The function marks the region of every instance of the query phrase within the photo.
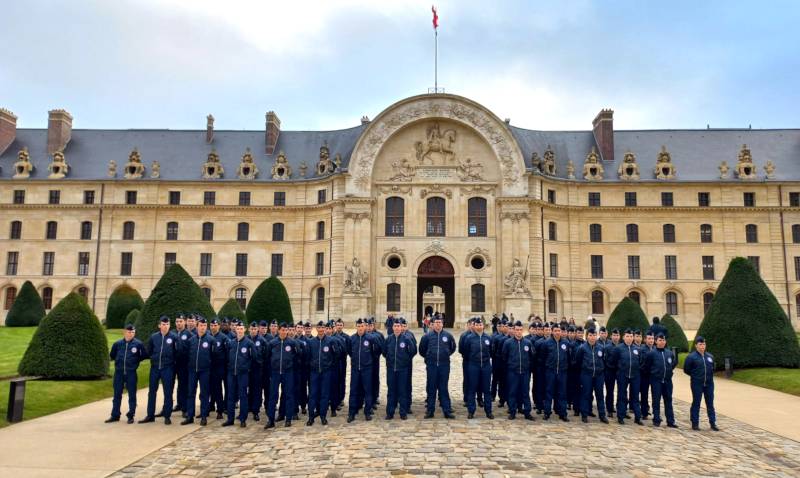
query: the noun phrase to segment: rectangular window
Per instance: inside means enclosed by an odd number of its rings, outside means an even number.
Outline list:
[[[85,190],[84,193],[84,204],[94,204],[95,200],[95,191],[93,190]]]
[[[7,262],[6,275],[12,276],[17,274],[18,267],[19,251],[9,251],[7,254]]]
[[[324,252],[317,252],[316,255],[316,265],[315,272],[317,276],[323,275],[324,273]]]
[[[628,207],[633,207],[637,206],[637,193],[635,192],[625,192],[625,206]]]
[[[318,190],[318,204],[322,204],[326,202],[326,189],[322,189]]]
[[[122,240],[133,240],[135,231],[135,223],[132,221],[126,221],[123,225],[123,231]]]
[[[200,276],[211,276],[212,270],[212,253],[200,253]]]
[[[271,254],[271,271],[269,275],[277,277],[283,275],[283,254]]]
[[[702,224],[700,227],[700,237],[701,243],[711,243],[713,239],[712,234],[712,226],[709,224]]]
[[[251,193],[248,191],[240,191],[239,194],[239,205],[242,206],[250,206],[251,204]]]
[[[247,271],[248,255],[245,253],[236,253],[236,267],[235,276],[247,276]]]
[[[661,195],[661,205],[666,207],[670,207],[674,205],[673,200],[673,193],[671,192],[662,192]]]
[[[172,252],[166,252],[164,258],[164,271],[166,272],[167,269],[176,263],[176,253]]]
[[[53,275],[54,265],[54,260],[55,252],[43,252],[43,266],[42,275],[49,276]]]
[[[78,252],[78,270],[77,275],[84,276],[88,275],[89,268],[89,264],[90,252]]]
[[[548,203],[555,204],[556,202],[556,191],[548,188],[547,193],[547,199]]]
[[[800,207],[800,192],[790,192],[789,195],[789,202],[791,207]]]
[[[216,192],[214,191],[204,191],[204,205],[215,205],[216,203]]]
[[[714,280],[715,276],[714,267],[714,256],[702,256],[702,272],[704,280]]]
[[[49,204],[60,204],[60,190],[50,190],[49,193]]]
[[[46,239],[50,240],[54,240],[57,239],[57,229],[58,223],[55,221],[48,221],[46,224]]]
[[[626,236],[627,242],[639,242],[638,229],[638,225],[634,224],[627,224],[626,227]]]
[[[795,276],[796,276],[795,280],[800,282],[800,257],[794,257]]]
[[[394,283],[387,285],[387,311],[392,311],[399,312],[401,309],[401,285]]]
[[[597,279],[603,279],[603,255],[591,255],[591,274],[592,278]]]
[[[319,287],[316,291],[316,301],[315,310],[318,312],[323,312],[325,309],[325,288]]]
[[[88,221],[85,221],[81,223],[80,239],[83,240],[91,240],[92,230],[92,222]]]
[[[468,199],[468,236],[473,237],[483,237],[487,236],[487,202],[484,198],[476,197]]]
[[[760,274],[760,257],[758,256],[748,256],[747,258],[753,266],[756,271]]]
[[[677,260],[676,256],[672,255],[665,255],[665,278],[668,280],[677,280]]]
[[[640,279],[640,256],[628,256],[628,275],[629,279],[633,279],[636,280]]]
[[[285,192],[281,191],[278,191],[274,192],[274,200],[273,202],[274,206],[285,206],[286,204],[286,199]]]
[[[743,203],[745,207],[754,207],[756,203],[755,197],[755,193],[751,192],[744,192],[743,195]]]
[[[272,234],[272,240],[275,241],[283,241],[284,239],[284,224],[282,223],[275,223],[274,225],[273,223]]]
[[[590,224],[590,242],[602,242],[602,228],[600,224]]]
[[[213,241],[214,231],[214,223],[208,222],[202,223],[201,238],[204,241]]]
[[[702,207],[706,207],[710,206],[710,194],[707,192],[698,192],[698,206]]]
[[[179,227],[177,222],[167,222],[166,240],[174,241],[178,240],[178,235]]]
[[[482,284],[473,284],[471,287],[471,306],[472,312],[485,312],[485,286]]]
[[[13,195],[13,204],[24,204],[25,202],[25,190],[14,190]]]
[[[552,221],[548,223],[548,236],[549,240],[556,241],[557,239],[557,223],[553,221]]]
[[[172,205],[180,205],[181,201],[181,192],[179,191],[169,191],[169,204]]]
[[[317,224],[316,237],[317,240],[323,240],[325,237],[325,222],[320,220]]]
[[[555,253],[550,253],[549,256],[549,260],[550,276],[553,277],[558,277],[558,255]]]
[[[748,224],[746,227],[746,243],[758,243],[758,232],[757,225],[752,224]]]
[[[132,273],[132,262],[133,252],[121,252],[120,275],[123,276],[130,276]]]
[[[588,205],[592,207],[597,207],[601,206],[601,200],[600,193],[598,192],[589,192],[588,195]]]
[[[21,237],[22,222],[20,221],[12,221],[10,231],[10,239],[20,239]]]
[[[126,191],[126,204],[129,205],[133,205],[137,204],[137,198],[138,194],[136,190],[132,191]]]

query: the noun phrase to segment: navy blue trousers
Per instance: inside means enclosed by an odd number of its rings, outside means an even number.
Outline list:
[[[617,410],[618,420],[625,418],[629,403],[634,413],[634,416],[637,420],[641,418],[641,412],[639,400],[640,378],[637,374],[629,378],[624,373],[617,373]]]
[[[443,413],[452,413],[452,406],[448,388],[449,381],[450,367],[450,363],[441,363],[437,366],[436,364],[426,364],[426,393],[427,397],[426,404],[426,409],[429,413],[433,413],[436,404],[437,394]]]
[[[605,380],[605,374],[599,373],[592,377],[592,373],[582,372],[580,376],[580,393],[581,397],[580,404],[580,412],[583,417],[588,416],[592,411],[592,402],[593,396],[598,405],[598,413],[601,418],[606,417],[606,412],[604,404],[604,398],[603,391]]]
[[[407,415],[410,408],[410,403],[408,391],[408,380],[410,376],[410,368],[394,370],[387,366],[386,376],[387,374],[387,395],[386,412],[387,416],[393,416],[399,401],[400,415]]]
[[[672,401],[673,384],[670,378],[662,382],[657,380],[651,382],[652,396],[653,420],[654,424],[661,424],[660,403],[663,398],[665,417],[666,415],[667,424],[674,424],[675,420]]]
[[[194,370],[189,370],[188,379],[188,389],[187,402],[184,404],[188,419],[195,417],[197,389],[199,382],[200,396],[200,418],[208,417],[209,413],[209,392],[210,370],[202,370],[198,372]]]
[[[239,404],[239,414],[238,419],[242,422],[246,422],[248,411],[248,393],[249,373],[245,372],[241,372],[236,374],[232,371],[229,371],[227,377],[228,396],[227,397],[227,416],[228,420],[233,420],[235,415],[235,405],[238,398]]]
[[[137,371],[134,369],[128,369],[126,374],[122,369],[115,369],[113,380],[113,395],[111,417],[115,418],[119,418],[121,414],[120,410],[123,392],[123,388],[126,388],[128,392],[128,404],[129,410],[126,416],[130,417],[134,417],[137,404],[137,400],[136,396],[137,390]]]
[[[295,406],[294,395],[294,383],[295,375],[294,371],[290,370],[282,373],[275,371],[271,371],[270,382],[270,392],[269,401],[267,409],[267,415],[271,422],[275,420],[276,405],[278,405],[279,393],[280,386],[280,393],[285,409],[284,413],[286,418],[289,419],[294,415]]]
[[[649,415],[650,411],[650,407],[648,397],[650,389],[650,377],[648,373],[648,375],[642,374],[640,378],[640,404],[641,410],[643,415]]]
[[[188,397],[188,364],[176,364],[175,369],[175,375],[177,382],[177,398],[176,400],[177,408],[183,410],[185,406],[187,395]]]
[[[262,377],[263,373],[261,367],[255,367],[251,366],[248,379],[248,412],[250,413],[259,414],[262,406]]]
[[[498,396],[501,403],[507,401],[506,386],[506,376],[504,363],[500,359],[494,358],[492,361],[492,371],[491,388],[490,392],[492,401]]]
[[[223,391],[223,383],[226,377],[224,366],[212,366],[209,377],[210,409],[214,409],[219,413],[223,413],[225,406],[225,397]]]
[[[515,414],[521,404],[523,413],[530,414],[532,406],[529,393],[530,383],[530,374],[528,370],[521,373],[514,371],[509,371],[506,380],[506,388],[508,404],[508,410],[511,415]]]
[[[534,381],[535,394],[534,395],[534,402],[537,410],[543,410],[546,393],[546,368],[543,366],[537,366]]]
[[[474,413],[476,410],[476,395],[483,396],[484,410],[487,414],[492,412],[491,385],[492,368],[488,364],[481,368],[478,364],[467,364],[467,408],[469,413]]]
[[[604,377],[605,385],[605,405],[606,411],[610,416],[615,410],[614,402],[616,379],[616,369],[612,369],[606,368],[604,371],[605,379]],[[599,408],[602,404],[597,404]]]
[[[153,367],[150,369],[147,411],[147,416],[152,418],[155,414],[155,405],[159,383],[161,381],[164,398],[162,410],[164,417],[170,417],[173,410],[173,390],[175,373],[173,367],[167,367],[160,369]]]
[[[332,371],[330,369],[322,372],[312,371],[310,375],[310,385],[308,401],[308,416],[311,418],[318,416],[324,419],[327,415],[327,410],[329,406],[331,386]]]
[[[372,366],[368,367],[362,367],[359,371],[358,367],[351,367],[350,388],[348,411],[348,415],[357,415],[363,403],[365,415],[371,415],[374,403],[374,399],[372,393]]]
[[[566,416],[567,370],[557,370],[546,368],[546,385],[544,405],[544,410],[545,414],[551,414],[551,410],[555,412],[558,416],[562,417]]]
[[[704,398],[710,425],[716,423],[716,418],[713,400],[714,400],[714,385],[713,381],[709,382],[705,385],[700,381],[691,380],[690,384],[692,393],[692,403],[690,409],[690,416],[693,424],[699,424],[700,401]]]

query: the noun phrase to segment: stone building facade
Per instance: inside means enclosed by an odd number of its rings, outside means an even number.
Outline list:
[[[604,323],[614,306],[626,295],[638,301],[649,316],[671,313],[686,327],[696,329],[732,257],[749,256],[798,329],[800,296],[800,130],[680,130],[614,131],[612,110],[601,110],[587,131],[532,131],[513,126],[477,103],[455,95],[436,94],[405,98],[353,129],[317,132],[283,131],[276,113],[267,112],[264,131],[219,131],[209,115],[206,130],[72,130],[72,116],[64,110],[51,110],[47,129],[17,129],[14,113],[0,109],[0,261],[0,286],[3,318],[24,280],[32,280],[49,307],[73,290],[83,294],[100,318],[104,316],[108,296],[126,282],[146,297],[168,264],[179,262],[197,280],[217,310],[231,296],[244,305],[263,278],[276,274],[286,285],[296,319],[380,317],[392,312],[418,319],[434,297],[450,322],[461,323],[469,316],[504,311],[522,319],[532,313],[581,321],[591,314]]]

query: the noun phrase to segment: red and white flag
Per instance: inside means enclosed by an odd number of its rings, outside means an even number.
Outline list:
[[[438,27],[438,15],[435,6],[432,6],[433,20],[432,18],[433,28],[436,30]]]

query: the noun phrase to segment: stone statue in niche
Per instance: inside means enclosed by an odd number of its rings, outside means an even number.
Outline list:
[[[730,169],[726,161],[723,160],[720,164],[718,168],[720,172],[720,179],[726,179],[728,178],[728,174]]]
[[[525,294],[529,292],[527,285],[527,275],[528,277],[527,265],[524,270],[518,258],[514,258],[512,264],[511,269],[504,279],[504,287],[506,295],[514,295]]]
[[[360,262],[354,257],[352,261],[352,265],[345,265],[345,277],[343,285],[345,291],[359,293],[364,291],[367,286],[368,273],[361,270]]]
[[[52,162],[48,165],[48,169],[50,173],[48,177],[51,179],[59,179],[63,178],[67,175],[69,171],[69,167],[66,162],[65,157],[62,151],[56,151],[52,157]]]
[[[107,174],[109,178],[115,178],[117,173],[117,166],[115,161],[110,159]]]
[[[271,171],[273,179],[279,180],[283,180],[291,178],[292,171],[288,161],[283,151],[280,151],[276,159]]]
[[[769,179],[774,179],[775,177],[775,167],[774,163],[770,160],[768,160],[765,165],[764,168],[766,174],[766,178]]]
[[[432,165],[441,165],[446,164],[455,157],[452,147],[456,139],[456,132],[453,130],[446,130],[442,133],[439,123],[434,123],[427,128],[426,132],[427,142],[415,142],[416,157],[420,164],[425,164],[426,160]],[[439,158],[438,162],[435,158]]]
[[[207,161],[203,165],[202,174],[204,179],[218,179],[222,177],[224,173],[224,169],[220,161],[219,156],[213,147],[212,150],[207,157]]]
[[[629,151],[624,154],[624,158],[618,169],[618,175],[620,179],[627,180],[638,180],[640,176],[639,174],[639,170],[635,155]]]
[[[478,181],[483,181],[482,172],[483,174],[483,165],[478,162],[473,162],[471,158],[467,158],[466,160],[462,161],[459,160],[457,169],[461,180],[465,182]]]
[[[145,168],[141,160],[141,155],[135,147],[130,154],[127,162],[124,168],[124,177],[127,179],[136,179],[141,178],[145,171]]]
[[[414,166],[410,163],[408,159],[404,158],[400,161],[394,161],[391,166],[392,166],[393,174],[389,179],[391,181],[399,181],[406,182],[411,181],[415,175],[415,170]]]
[[[160,177],[160,165],[159,161],[155,160],[152,162],[150,178],[155,179],[159,179]]]
[[[739,179],[748,180],[757,179],[757,174],[755,166],[753,162],[750,150],[745,143],[743,144],[738,157],[738,162],[735,171]]]
[[[658,155],[655,171],[656,178],[665,180],[674,179],[677,172],[671,161],[671,156],[664,145],[662,145],[661,150]]]
[[[542,166],[542,172],[547,175],[555,176],[557,171],[556,166],[556,156],[550,145],[548,145],[544,153],[544,158]]]
[[[592,181],[603,180],[604,169],[600,161],[599,156],[594,145],[591,150],[587,155],[583,170],[584,179]]]
[[[20,151],[18,152],[18,156],[17,160],[14,165],[14,169],[15,173],[13,178],[17,179],[22,178],[28,178],[31,172],[35,169],[33,165],[30,161],[29,153],[27,147],[25,147]]]
[[[259,171],[254,161],[250,148],[248,147],[242,157],[239,167],[237,171],[237,175],[239,179],[246,179],[251,180],[256,178],[259,172]]]

